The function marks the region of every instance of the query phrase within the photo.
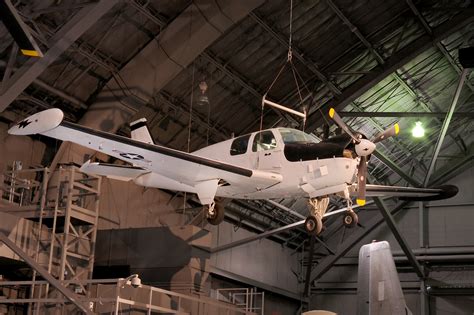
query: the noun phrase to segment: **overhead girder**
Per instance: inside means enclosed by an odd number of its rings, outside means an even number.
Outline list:
[[[91,27],[119,1],[116,0],[102,0],[83,8],[71,19],[51,38],[49,48],[42,58],[30,59],[19,69],[6,82],[2,82],[3,90],[0,96],[0,112],[3,112],[11,102],[23,92],[37,77],[82,35]]]
[[[423,35],[415,41],[396,52],[386,59],[385,64],[377,66],[367,74],[363,76],[348,87],[339,95],[335,96],[333,100],[324,104],[320,108],[323,112],[328,110],[329,106],[338,110],[343,108],[352,102],[366,92],[372,87],[381,81],[411,60],[431,47],[434,42],[438,42],[464,27],[474,20],[474,9],[467,8],[453,18],[434,28],[432,35]],[[309,116],[307,122],[307,130],[311,131],[315,129],[323,123],[323,119],[318,111],[314,110]]]
[[[134,116],[141,106],[147,104],[155,94],[159,91],[183,69],[191,63],[208,46],[251,11],[263,3],[263,0],[253,1],[239,1],[233,0],[220,6],[203,1],[194,1],[177,17],[153,40],[147,45],[106,83],[94,102],[79,123],[92,128],[113,132],[117,131],[120,126]],[[69,162],[83,163],[85,155],[93,155],[94,151],[83,148],[76,145],[71,145],[68,151],[76,153],[68,156]],[[65,150],[63,145],[55,158],[55,162],[60,161]]]
[[[455,109],[459,99],[462,88],[469,70],[468,69],[464,69],[461,74],[459,80],[453,99],[444,121],[442,127],[440,131],[439,137],[435,146],[433,155],[425,178],[423,184],[426,187],[428,184],[431,176],[434,170],[435,165],[445,137],[447,132]]]

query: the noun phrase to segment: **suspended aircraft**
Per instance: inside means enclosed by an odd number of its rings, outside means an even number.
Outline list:
[[[357,205],[364,206],[366,196],[393,196],[414,200],[432,200],[449,198],[457,194],[457,187],[448,185],[435,188],[398,187],[366,184],[367,163],[379,142],[400,132],[398,123],[370,140],[360,133],[352,131],[332,108],[328,116],[346,133],[321,141],[304,131],[288,128],[273,128],[247,134],[208,146],[191,153],[176,150],[155,144],[146,126],[146,119],[141,119],[131,123],[131,138],[121,136],[89,128],[63,120],[64,114],[60,109],[54,108],[34,114],[10,128],[8,132],[13,135],[24,135],[39,134],[65,141],[69,141],[125,161],[127,165],[111,164],[87,161],[80,169],[84,172],[136,183],[142,186],[194,193],[205,208],[208,222],[217,226],[224,218],[224,207],[215,201],[216,197],[243,199],[307,198],[310,210],[304,226],[308,233],[318,235],[323,227],[322,219],[325,215],[329,202],[329,195],[339,195],[347,201],[347,210],[343,216],[343,225],[353,228],[358,222],[358,218],[352,207],[352,197],[356,196]]]

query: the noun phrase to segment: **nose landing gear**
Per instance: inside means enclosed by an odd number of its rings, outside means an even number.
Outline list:
[[[347,209],[348,209],[345,213],[343,217],[343,223],[345,227],[351,228],[355,227],[358,223],[358,215],[353,211],[352,207],[352,203],[351,199],[347,199]]]

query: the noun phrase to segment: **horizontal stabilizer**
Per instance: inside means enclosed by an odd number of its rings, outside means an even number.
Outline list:
[[[90,160],[84,163],[80,169],[84,173],[97,175],[101,176],[105,176],[108,178],[124,181],[131,181],[139,176],[149,172],[149,171],[140,167],[113,164],[99,163],[95,162],[91,163]]]
[[[50,130],[55,128],[60,125],[64,117],[63,112],[59,109],[53,108],[51,109],[45,110],[32,115],[26,118],[9,129],[7,133],[14,135],[29,135],[42,133]]]

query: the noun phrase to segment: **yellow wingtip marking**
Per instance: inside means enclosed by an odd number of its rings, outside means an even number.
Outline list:
[[[40,56],[39,52],[35,50],[33,50],[21,49],[22,54],[27,56],[38,57]]]
[[[330,108],[329,113],[330,118],[333,118],[335,113],[335,112],[334,108]]]
[[[395,129],[395,133],[397,136],[400,131],[400,128],[398,123],[397,123],[394,125]]]
[[[366,203],[367,202],[363,199],[356,199],[356,203],[360,206],[364,206]]]

